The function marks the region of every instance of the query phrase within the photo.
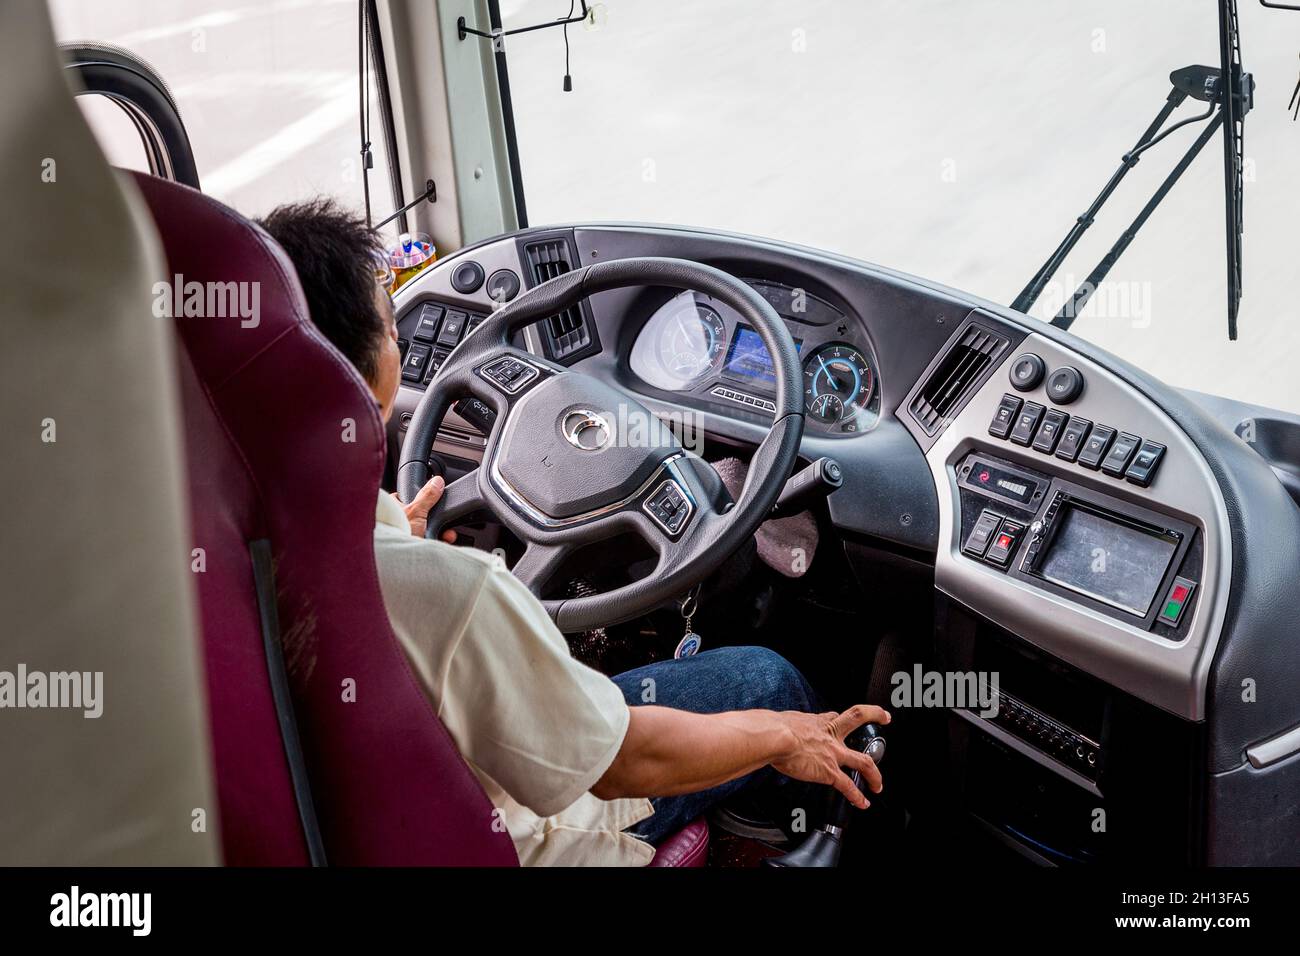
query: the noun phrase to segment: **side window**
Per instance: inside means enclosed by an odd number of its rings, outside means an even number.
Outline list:
[[[86,94],[77,97],[77,102],[91,129],[110,163],[115,166],[148,173],[149,166],[143,143],[133,122],[124,110],[109,97],[99,94]]]
[[[61,43],[87,40],[119,47],[148,62],[168,84],[186,126],[203,191],[253,218],[284,202],[328,196],[359,212],[364,209],[358,110],[358,7],[357,2],[225,4],[204,0],[179,0],[166,4],[105,3],[100,0],[49,0],[56,36]],[[81,96],[84,111],[111,163],[146,170],[144,152],[129,117],[101,96]],[[372,168],[369,174],[373,219],[384,219],[395,207],[374,72],[370,75]]]

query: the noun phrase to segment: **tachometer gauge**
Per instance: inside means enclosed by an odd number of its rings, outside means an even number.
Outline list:
[[[858,414],[866,409],[871,401],[875,383],[871,366],[862,353],[852,346],[832,343],[819,347],[804,362],[805,407],[809,417],[829,427],[843,426],[843,430],[855,430]]]
[[[692,299],[682,301],[663,317],[656,346],[658,359],[664,371],[677,380],[689,383],[720,365],[726,345],[725,327],[723,320],[717,311]]]
[[[844,407],[842,401],[834,394],[826,393],[817,396],[807,403],[807,413],[823,424],[833,425],[839,422],[843,415]]]

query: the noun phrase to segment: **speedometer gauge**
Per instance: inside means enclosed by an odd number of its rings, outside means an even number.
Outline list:
[[[818,347],[804,362],[805,408],[810,417],[826,426],[843,430],[855,430],[859,414],[867,409],[872,399],[875,383],[871,365],[859,350],[849,345],[833,343]]]
[[[662,368],[669,375],[682,382],[691,382],[720,364],[726,344],[725,325],[719,313],[711,307],[688,298],[675,305],[663,319],[656,344],[657,357]]]

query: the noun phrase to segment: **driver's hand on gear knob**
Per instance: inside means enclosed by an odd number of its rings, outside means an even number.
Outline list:
[[[441,476],[434,476],[420,489],[412,503],[402,505],[411,528],[412,535],[423,539],[426,534],[428,514],[440,500],[445,489],[445,479]],[[456,539],[456,533],[450,529],[442,533],[441,540],[452,544]],[[394,491],[393,495],[400,503],[400,499]]]
[[[810,714],[799,712],[783,712],[779,715],[785,722],[791,734],[791,745],[781,757],[770,762],[774,768],[787,776],[808,782],[826,784],[836,788],[855,808],[864,809],[870,804],[843,769],[857,770],[868,789],[875,793],[882,792],[883,784],[880,772],[870,757],[845,745],[844,738],[863,724],[872,723],[883,726],[890,722],[890,715],[879,706],[858,704],[841,713]]]

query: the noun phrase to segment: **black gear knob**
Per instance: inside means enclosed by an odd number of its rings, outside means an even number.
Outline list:
[[[762,864],[773,867],[833,867],[838,865],[842,849],[842,840],[855,809],[844,796],[832,789],[825,823],[807,837],[799,847],[784,855],[765,859]],[[846,739],[847,745],[868,755],[878,766],[885,753],[886,741],[875,724],[865,724]],[[853,769],[848,773],[855,786],[862,788],[861,774]]]

